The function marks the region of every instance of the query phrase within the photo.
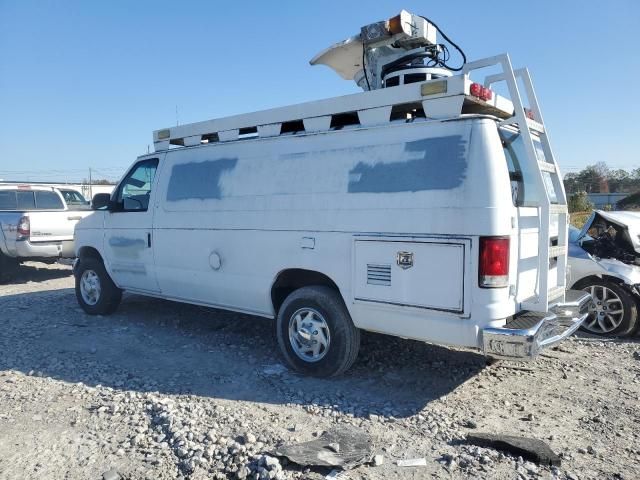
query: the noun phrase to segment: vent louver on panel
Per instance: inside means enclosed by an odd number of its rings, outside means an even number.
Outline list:
[[[390,286],[391,284],[391,265],[367,264],[367,284],[373,285]]]

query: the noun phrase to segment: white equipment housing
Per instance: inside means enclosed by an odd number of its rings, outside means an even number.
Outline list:
[[[353,80],[365,91],[401,84],[434,79],[452,75],[450,71],[442,68],[425,66],[419,61],[408,69],[394,70],[393,76],[387,73],[383,69],[396,61],[413,53],[420,53],[430,46],[433,52],[439,51],[435,26],[422,17],[402,10],[400,14],[386,21],[378,22],[362,27],[360,33],[334,45],[316,55],[310,62],[311,65],[323,64],[333,69],[345,80]],[[404,81],[404,74],[412,76],[412,82]],[[388,82],[393,78],[399,81]]]

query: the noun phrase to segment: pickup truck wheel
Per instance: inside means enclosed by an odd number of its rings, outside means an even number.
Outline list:
[[[19,265],[17,260],[4,254],[0,250],[0,282],[4,283],[12,278],[16,274]]]
[[[592,295],[592,301],[589,307],[589,315],[581,327],[585,331],[598,335],[612,335],[625,336],[631,334],[635,329],[638,318],[638,306],[632,297],[624,288],[617,284],[606,280],[596,280],[580,287]]]
[[[78,302],[84,311],[91,315],[104,315],[113,313],[119,305],[122,297],[122,291],[114,284],[101,261],[91,258],[80,261],[77,269],[75,281],[75,289]]]
[[[302,373],[319,377],[330,377],[339,375],[348,369],[356,359],[360,342],[360,332],[354,325],[341,297],[334,289],[322,286],[302,287],[291,293],[285,300],[278,313],[276,325],[278,343],[287,363],[294,369]]]

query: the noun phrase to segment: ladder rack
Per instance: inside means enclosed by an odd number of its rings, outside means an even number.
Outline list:
[[[506,81],[513,108],[513,115],[502,121],[500,125],[517,125],[523,138],[526,152],[526,158],[530,171],[537,171],[535,186],[539,202],[537,206],[539,219],[538,240],[538,262],[537,295],[522,302],[521,307],[525,310],[545,312],[554,304],[563,301],[566,287],[566,269],[568,242],[568,210],[564,187],[555,158],[551,149],[541,112],[528,70],[524,69],[513,70],[508,54],[502,54],[497,56],[464,64],[463,73],[467,74],[474,70],[499,65],[503,72],[485,77],[484,87],[490,88],[496,82]],[[558,215],[558,235],[557,244],[552,247],[550,239],[551,215]],[[530,108],[530,117],[524,106],[518,87],[518,79],[523,83]],[[551,258],[556,258],[556,269],[557,279],[553,287],[550,280],[550,262]],[[541,143],[544,155],[543,159],[538,157],[532,132],[535,132]],[[553,203],[547,188],[546,179],[547,174],[552,182],[556,197]]]

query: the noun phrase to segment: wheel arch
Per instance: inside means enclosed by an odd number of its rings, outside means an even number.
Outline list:
[[[573,283],[570,288],[573,289],[581,289],[593,282],[600,281],[609,281],[615,283],[628,290],[629,290],[629,287],[624,279],[613,275],[601,274],[593,274],[582,278]]]
[[[98,260],[104,263],[104,261],[101,255],[97,249],[93,247],[87,246],[82,246],[78,251],[78,257],[80,260],[90,258]]]
[[[270,296],[273,308],[274,315],[276,315],[287,296],[294,291],[300,288],[308,286],[326,286],[337,291],[344,302],[344,298],[336,282],[330,277],[324,273],[314,270],[299,268],[290,268],[281,271],[276,275],[270,290]]]

